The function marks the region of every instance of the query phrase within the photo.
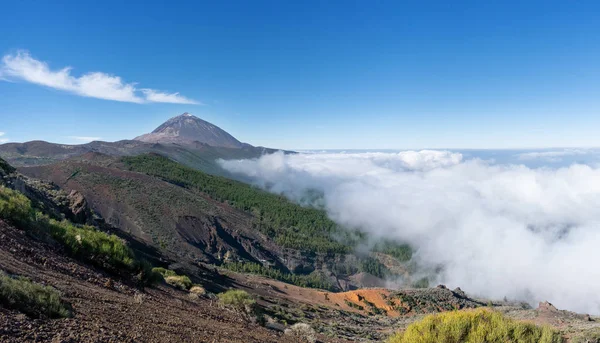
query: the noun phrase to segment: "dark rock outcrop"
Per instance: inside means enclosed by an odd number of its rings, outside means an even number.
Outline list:
[[[82,224],[93,224],[96,220],[93,215],[84,196],[76,190],[72,190],[68,192],[59,188],[56,184],[27,177],[19,173],[7,163],[0,158],[0,184],[23,193],[27,197],[33,202],[35,206],[55,219],[67,219],[75,223]]]

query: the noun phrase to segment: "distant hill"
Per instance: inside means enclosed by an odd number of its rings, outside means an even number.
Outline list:
[[[150,143],[167,143],[188,144],[196,142],[204,143],[214,147],[241,148],[245,145],[228,133],[215,125],[199,118],[186,112],[184,114],[171,118],[153,131],[135,138],[134,140]]]
[[[239,141],[229,134],[216,126],[192,115],[185,113],[179,116],[171,118],[151,133],[140,136],[133,140],[124,140],[113,142],[94,141],[86,144],[76,145],[59,144],[42,141],[33,141],[22,143],[8,143],[0,145],[0,157],[17,167],[47,165],[92,152],[115,156],[133,156],[146,153],[157,153],[190,167],[195,168],[212,174],[229,175],[215,161],[220,158],[225,159],[234,159],[255,158],[268,153],[272,153],[278,150],[261,147],[256,147]]]

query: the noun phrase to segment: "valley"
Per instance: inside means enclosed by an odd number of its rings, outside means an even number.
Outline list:
[[[0,342],[299,342],[288,331],[298,323],[310,325],[315,342],[382,342],[431,314],[479,309],[500,313],[518,323],[532,323],[551,327],[553,338],[560,337],[574,343],[600,339],[600,318],[556,309],[547,302],[536,308],[518,301],[479,298],[458,288],[452,290],[442,285],[430,284],[428,277],[416,272],[410,245],[389,240],[367,245],[367,233],[338,225],[320,208],[302,206],[285,197],[258,188],[221,168],[216,159],[254,158],[276,151],[242,143],[217,127],[187,113],[169,120],[154,131],[130,141],[98,142],[75,146],[38,142],[0,144],[0,270],[16,280],[56,288],[70,315],[53,320],[42,312],[25,314],[14,300],[0,310]],[[246,305],[237,307],[222,300],[228,290],[244,291],[248,297]],[[391,278],[403,287],[389,288]]]

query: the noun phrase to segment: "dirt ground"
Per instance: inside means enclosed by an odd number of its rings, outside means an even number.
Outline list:
[[[282,334],[285,327],[282,319],[307,322],[317,329],[319,342],[382,342],[390,334],[421,318],[431,307],[427,304],[435,304],[434,312],[442,309],[442,304],[469,307],[476,304],[472,299],[442,287],[419,290],[393,291],[381,288],[363,289],[349,292],[335,293],[303,288],[256,276],[223,271],[213,280],[215,284],[226,278],[230,280],[227,286],[246,290],[253,295],[268,314],[279,320],[266,327],[251,323],[238,313],[221,307],[212,297],[191,298],[188,292],[178,290],[166,285],[140,289],[129,280],[119,278],[65,256],[57,246],[34,239],[0,219],[0,269],[10,274],[25,276],[39,283],[53,286],[61,292],[63,299],[72,306],[73,317],[64,319],[34,319],[16,311],[0,307],[0,342],[51,342],[55,343],[94,342],[172,342],[298,343],[295,339]],[[570,339],[580,336],[582,332],[600,331],[600,319],[557,309],[544,302],[538,309],[525,309],[514,305],[498,304],[496,308],[513,318],[552,326],[560,330]],[[400,299],[406,300],[408,296],[419,305],[420,310],[402,314],[397,311]],[[372,306],[384,310],[383,315],[371,315]]]
[[[114,279],[101,271],[88,267],[60,254],[52,247],[29,238],[22,232],[0,220],[0,269],[12,274],[26,276],[37,282],[53,286],[63,294],[63,298],[72,305],[74,317],[65,319],[32,319],[18,312],[0,308],[0,342],[233,342],[295,342],[279,332],[248,323],[239,314],[220,308],[214,300],[201,298],[196,300],[191,299],[186,292],[179,291],[165,285],[141,290]]]

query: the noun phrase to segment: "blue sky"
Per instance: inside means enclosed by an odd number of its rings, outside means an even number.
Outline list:
[[[39,139],[73,144],[83,140],[72,137],[98,137],[108,141],[131,138],[151,130],[170,117],[187,111],[218,125],[241,140],[256,145],[293,149],[506,148],[600,146],[597,130],[600,124],[600,3],[596,1],[456,2],[393,1],[329,2],[256,1],[174,4],[170,2],[63,2],[13,1],[3,3],[0,13],[0,53],[4,57],[0,85],[0,139],[14,141]],[[105,81],[117,75],[122,85],[135,88],[125,101],[106,100],[106,92],[94,83]],[[66,78],[33,82],[27,61],[45,64],[52,74],[71,66]],[[99,79],[88,76],[93,72],[101,72]],[[173,100],[199,104],[168,103]],[[142,90],[151,88],[154,98]]]

